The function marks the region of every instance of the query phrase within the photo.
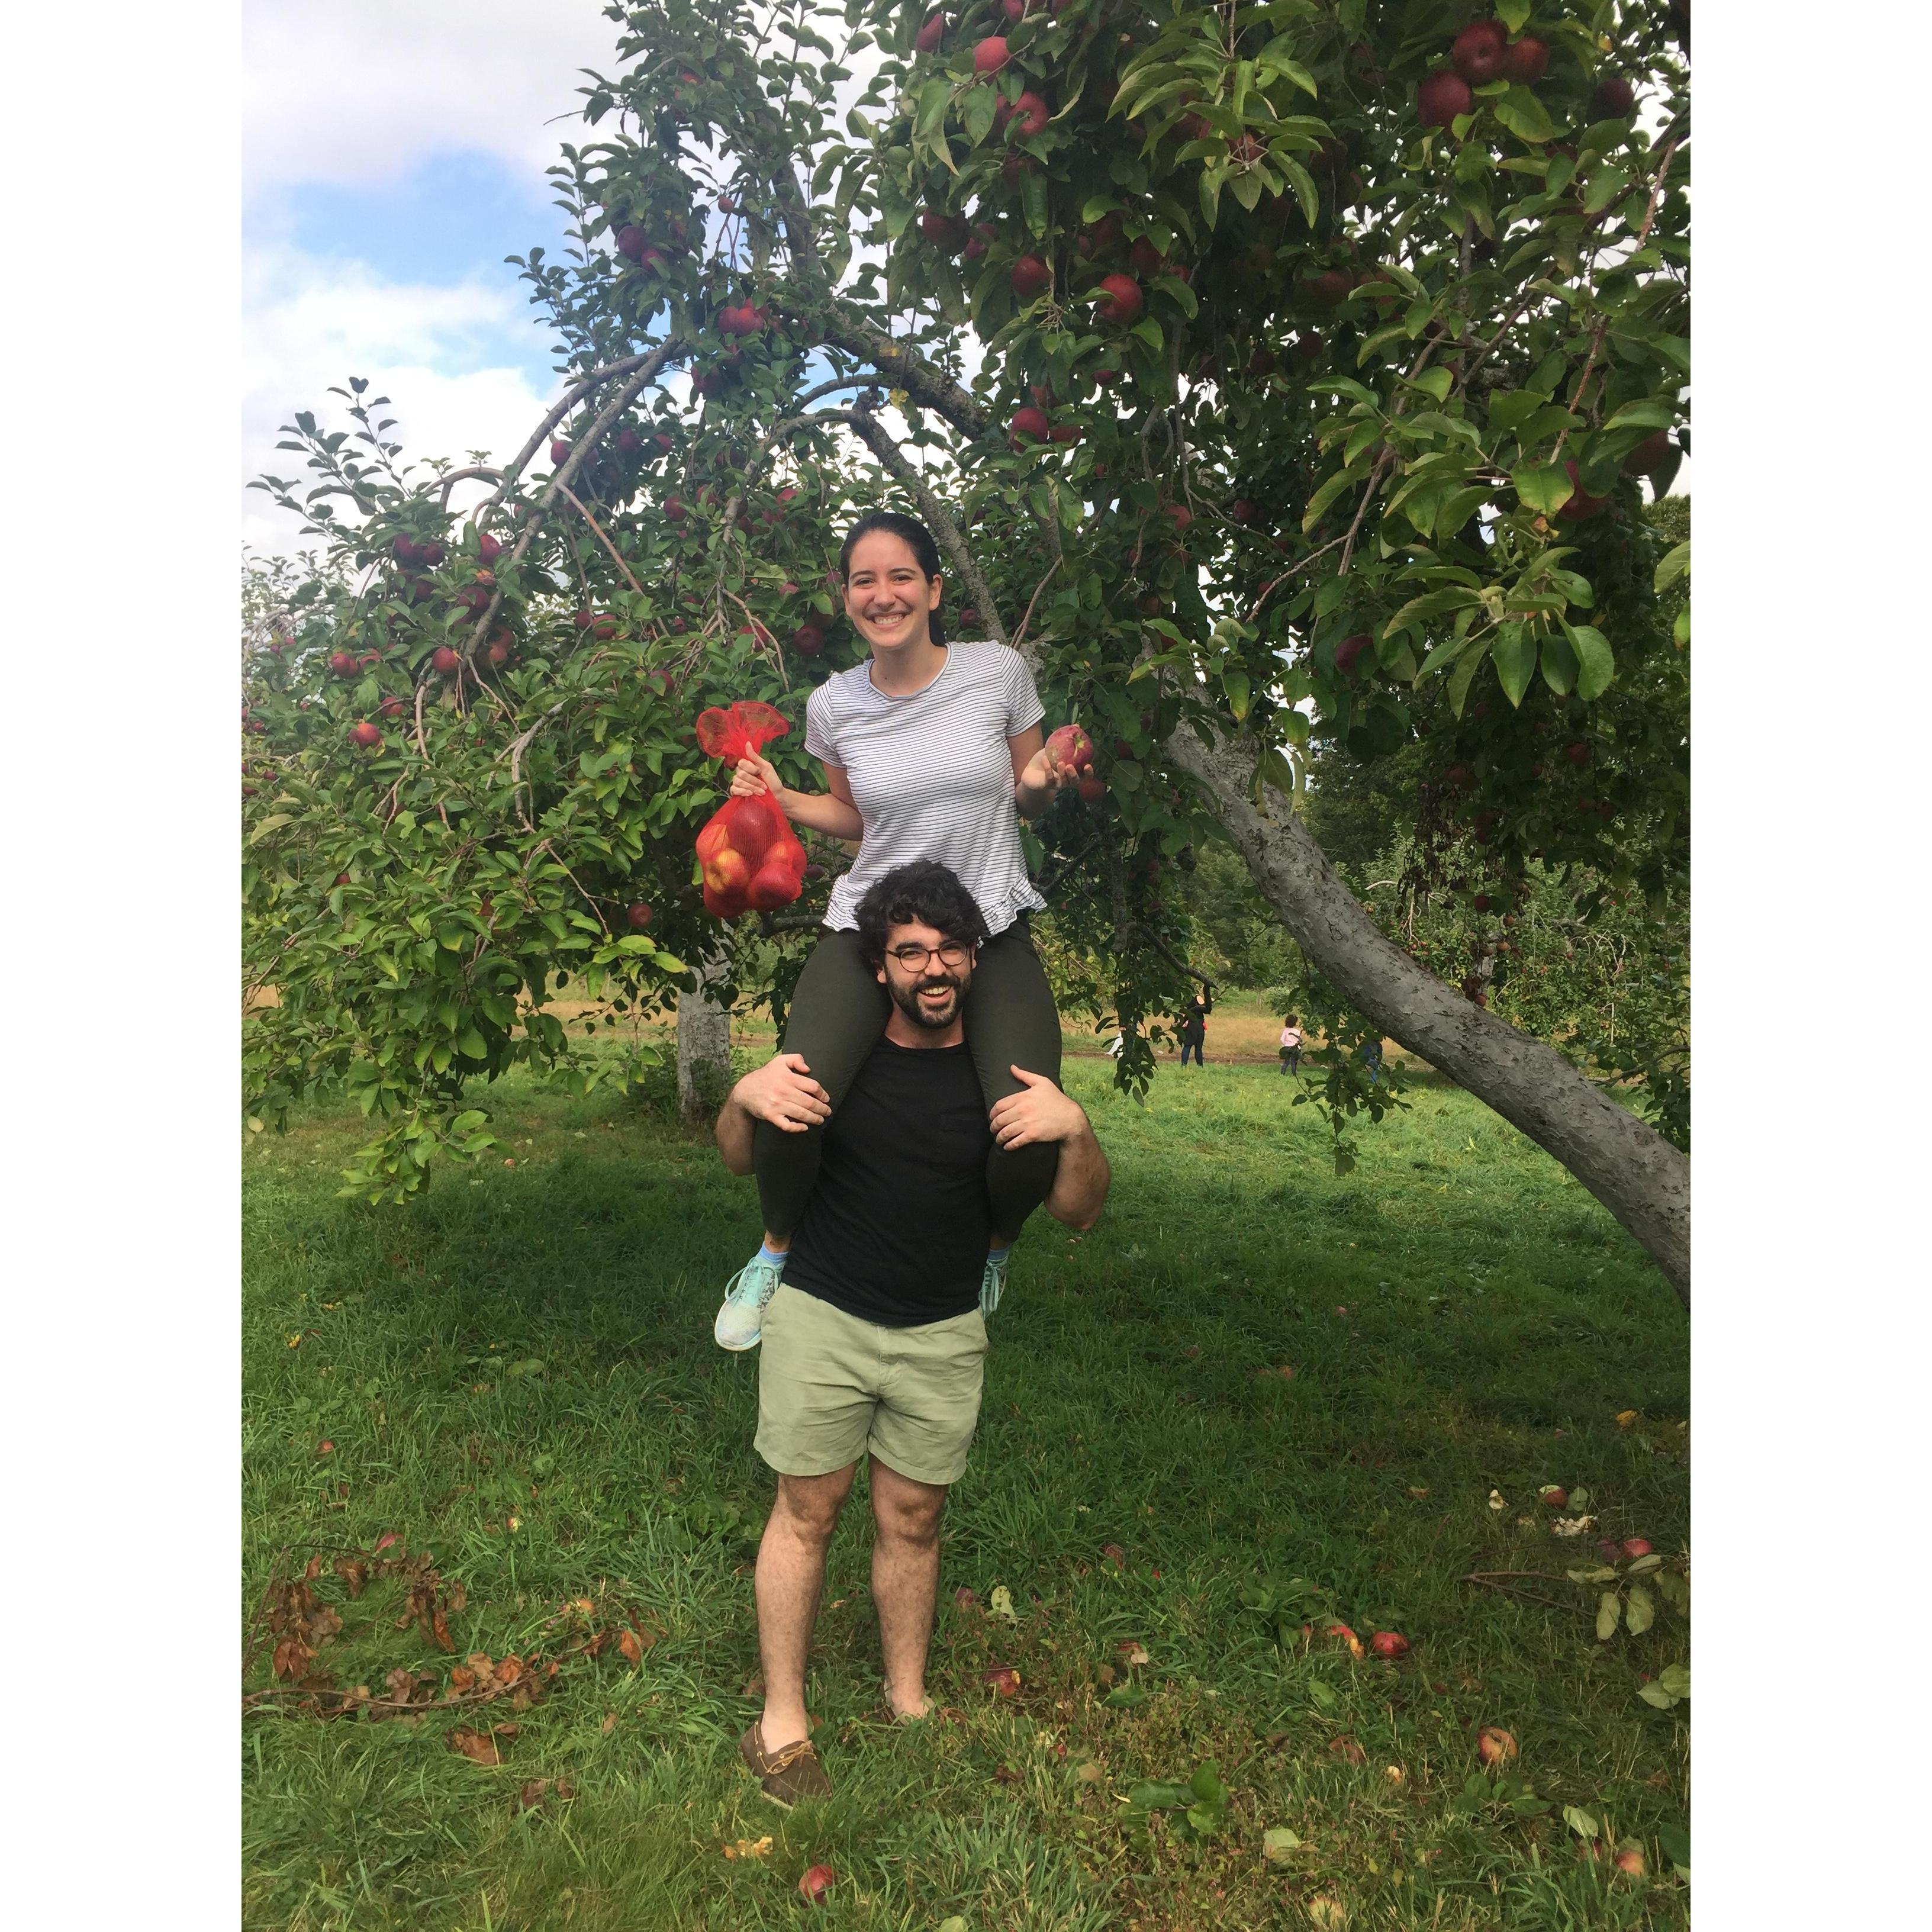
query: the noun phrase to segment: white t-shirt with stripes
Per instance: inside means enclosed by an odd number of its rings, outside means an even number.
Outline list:
[[[1042,719],[1045,710],[1026,663],[1011,647],[992,642],[951,643],[938,677],[922,691],[904,696],[884,693],[872,682],[870,658],[826,680],[807,700],[806,750],[828,766],[844,769],[864,827],[859,854],[832,891],[824,924],[831,929],[855,929],[857,904],[872,882],[898,866],[919,858],[938,861],[952,870],[974,896],[992,934],[1004,930],[1023,912],[1046,907],[1027,873],[1016,808],[1010,739]]]

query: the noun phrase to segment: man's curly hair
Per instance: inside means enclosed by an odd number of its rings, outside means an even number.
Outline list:
[[[861,899],[855,913],[862,955],[872,970],[883,968],[887,934],[893,927],[915,922],[932,927],[951,939],[977,945],[988,937],[981,910],[969,892],[950,868],[934,860],[915,860],[896,867],[874,882]]]

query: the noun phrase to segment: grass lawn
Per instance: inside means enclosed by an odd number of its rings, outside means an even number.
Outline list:
[[[537,1702],[506,1696],[412,1716],[317,1716],[285,1696],[244,1714],[245,1922],[252,1928],[410,1927],[411,1932],[722,1932],[811,1922],[874,1932],[1320,1928],[1680,1927],[1688,1890],[1660,1846],[1687,1822],[1687,1706],[1652,1709],[1639,1685],[1689,1653],[1686,1626],[1667,1606],[1646,1634],[1595,1639],[1598,1589],[1564,1580],[1604,1536],[1643,1535],[1674,1558],[1688,1538],[1687,1324],[1662,1278],[1567,1174],[1465,1094],[1424,1076],[1408,1114],[1360,1134],[1360,1166],[1336,1178],[1322,1126],[1271,1067],[1164,1068],[1144,1111],[1112,1094],[1102,1061],[1068,1069],[1116,1170],[1106,1216],[1084,1239],[1036,1220],[998,1316],[973,1465],[950,1503],[931,1684],[946,1716],[914,1731],[882,1724],[862,1478],[834,1545],[809,1696],[836,1796],[787,1816],[765,1802],[736,1758],[758,1669],[749,1568],[772,1480],[752,1452],[757,1360],[720,1353],[709,1331],[722,1280],[756,1243],[755,1197],[655,1097],[573,1102],[514,1082],[494,1098],[516,1164],[441,1172],[428,1198],[400,1211],[352,1207],[333,1195],[360,1119],[328,1110],[246,1147],[244,1614],[314,1554],[315,1670],[382,1697],[434,1696],[507,1658],[558,1666]],[[451,1649],[383,1574],[353,1598],[332,1564],[392,1536],[380,1560],[431,1552]],[[1405,1633],[1410,1656],[1358,1660],[1324,1631],[1328,1606],[1358,1630]],[[1536,1492],[1548,1482],[1586,1490],[1596,1528],[1565,1540]],[[1513,1785],[1478,1780],[1477,1730],[1493,1724],[1520,1741]],[[1580,1855],[1593,1823],[1606,1843],[1642,1842],[1648,1878]],[[1132,1802],[1211,1765],[1195,1810]],[[450,1732],[502,1724],[490,1766],[449,1747]],[[796,1883],[818,1862],[837,1878],[813,1916]],[[268,1646],[256,1646],[243,1688],[272,1687]],[[1016,1695],[988,1687],[993,1666],[1018,1671]]]

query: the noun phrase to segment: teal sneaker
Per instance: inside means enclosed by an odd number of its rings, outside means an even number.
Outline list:
[[[766,1260],[761,1252],[738,1271],[728,1282],[724,1298],[714,1322],[714,1339],[720,1347],[735,1353],[746,1351],[757,1346],[760,1340],[762,1314],[782,1279],[783,1263]]]
[[[982,1316],[990,1316],[997,1309],[1005,1286],[1010,1262],[1010,1251],[997,1260],[989,1255],[984,1268],[979,1298],[979,1306]]]

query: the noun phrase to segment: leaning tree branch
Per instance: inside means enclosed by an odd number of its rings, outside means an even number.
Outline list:
[[[604,365],[581,378],[548,410],[524,446],[504,472],[501,488],[480,507],[484,511],[501,503],[510,484],[517,478],[557,426],[582,398],[607,381],[629,374],[646,364],[654,364],[650,371],[654,376],[674,344],[669,340],[654,350]]]
[[[530,510],[505,566],[505,572],[512,570],[522,561],[552,505],[585,464],[608,429],[677,352],[680,345],[674,336],[645,356],[632,360],[629,374],[596,416]],[[487,606],[478,616],[464,655],[472,658],[480,649],[500,608],[502,596],[500,572]],[[528,445],[508,473],[514,477],[548,428]],[[550,425],[560,418],[561,404],[545,418]],[[590,379],[572,393],[583,393]]]
[[[1600,1090],[1557,1052],[1473,1004],[1384,937],[1292,810],[1272,814],[1253,801],[1251,749],[1201,722],[1177,728],[1164,742],[1166,758],[1198,788],[1241,855],[1263,896],[1323,977],[1382,1032],[1471,1091],[1565,1166],[1647,1250],[1688,1307],[1689,1299],[1689,1161],[1652,1127]]]
[[[613,542],[586,506],[567,486],[559,484],[559,493],[575,507],[602,542],[632,588],[640,596],[646,594]]]

